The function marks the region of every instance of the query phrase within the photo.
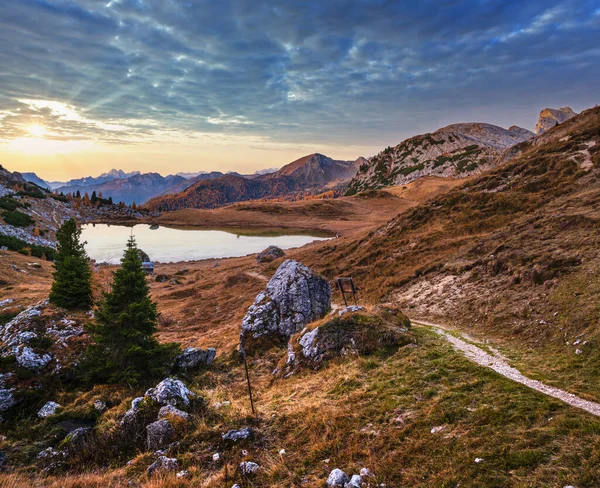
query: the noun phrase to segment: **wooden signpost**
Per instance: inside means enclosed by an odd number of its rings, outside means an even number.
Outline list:
[[[347,295],[352,295],[353,301],[355,306],[357,304],[356,297],[356,292],[357,290],[352,277],[341,277],[336,279],[337,284],[342,294],[346,308],[348,306],[347,299]]]

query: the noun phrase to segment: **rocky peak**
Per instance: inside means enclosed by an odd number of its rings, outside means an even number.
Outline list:
[[[577,115],[570,107],[565,107],[557,109],[546,108],[541,111],[535,129],[535,134],[539,135],[559,124],[560,124]]]

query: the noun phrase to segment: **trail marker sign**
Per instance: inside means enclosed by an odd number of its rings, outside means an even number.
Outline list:
[[[353,299],[354,304],[356,305],[356,292],[357,290],[353,278],[349,277],[341,277],[336,279],[337,284],[342,294],[346,308],[348,306],[347,299],[347,295],[351,295]]]

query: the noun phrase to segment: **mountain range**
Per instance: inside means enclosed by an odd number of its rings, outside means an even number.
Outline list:
[[[208,208],[251,199],[279,197],[292,193],[347,187],[346,194],[351,195],[365,190],[405,184],[424,176],[465,177],[480,173],[511,157],[510,149],[577,115],[569,106],[557,109],[546,108],[541,111],[534,132],[514,125],[507,129],[487,123],[460,123],[447,126],[430,133],[414,136],[367,159],[361,157],[354,161],[339,161],[317,153],[304,156],[278,169],[265,169],[250,175],[241,175],[234,172],[224,173],[219,171],[178,173],[164,177],[156,173],[125,172],[115,169],[97,176],[74,179],[67,182],[46,182],[34,173],[22,173],[25,179],[42,187],[64,193],[101,193],[106,198],[111,197],[116,202],[133,203],[148,203],[149,208],[169,210],[189,207]]]
[[[367,160],[360,158],[355,161],[345,161],[335,160],[321,154],[316,153],[304,157],[290,163],[273,173],[262,174],[250,178],[234,174],[229,174],[216,178],[198,180],[181,192],[177,193],[170,191],[165,195],[151,199],[145,206],[152,210],[175,210],[185,208],[213,208],[236,202],[266,198],[282,197],[299,192],[315,191],[338,186],[344,186],[356,174],[357,168]]]

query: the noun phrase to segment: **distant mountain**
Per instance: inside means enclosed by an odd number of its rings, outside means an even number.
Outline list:
[[[494,125],[482,123],[460,123],[447,126],[431,133],[416,136],[408,139],[396,146],[387,148],[361,165],[356,176],[350,182],[347,193],[351,195],[369,189],[375,189],[388,186],[405,184],[424,176],[433,175],[451,177],[465,177],[491,167],[504,150],[534,137],[534,133],[514,125],[508,130]]]
[[[177,183],[163,191],[160,195],[164,195],[177,193],[181,192],[185,190],[199,181],[219,178],[225,175],[221,172],[215,172],[204,172],[200,173],[193,177],[191,177]],[[186,178],[178,173],[177,175]]]
[[[126,172],[122,170],[113,169],[110,171],[102,174],[96,177],[92,177],[90,176],[76,179],[72,179],[66,182],[48,182],[52,189],[65,192],[62,188],[69,187],[81,187],[102,184],[111,181],[121,179],[126,179],[141,174],[140,171]]]
[[[27,181],[35,184],[41,187],[49,190],[52,189],[51,185],[47,182],[36,175],[35,173],[31,172],[24,172],[26,173],[21,173],[22,177]]]
[[[163,196],[151,199],[145,206],[151,210],[175,210],[187,208],[214,208],[237,202],[285,195],[302,190],[297,182],[292,178],[285,177],[263,181],[255,179],[250,179],[235,175],[225,175],[216,179],[207,179],[199,181],[182,192]]]
[[[577,115],[569,106],[557,109],[545,108],[540,113],[538,121],[535,128],[535,134],[539,135],[550,129],[556,125],[560,124]]]
[[[236,202],[256,199],[278,197],[289,197],[296,192],[317,191],[318,189],[342,185],[354,176],[358,168],[365,160],[361,158],[356,161],[337,161],[321,154],[311,154],[290,163],[275,172],[258,175],[242,176],[236,173],[229,173],[218,178],[204,178],[196,180],[193,185],[188,185],[189,180],[179,185],[183,190],[177,193],[173,191],[175,187],[169,189],[161,196],[150,200],[146,205],[149,209],[173,210],[187,208],[213,208]]]
[[[342,161],[333,159],[318,153],[315,153],[304,157],[290,163],[273,173],[261,175],[260,179],[266,180],[284,177],[291,177],[304,189],[319,187],[334,186],[349,180],[356,175],[358,168],[363,162],[364,157],[354,161]]]
[[[104,198],[112,197],[113,201],[117,203],[122,201],[127,204],[135,203],[140,204],[145,202],[151,198],[161,194],[166,190],[171,187],[187,181],[183,177],[175,175],[171,175],[164,177],[157,173],[149,173],[141,174],[138,173],[127,178],[113,179],[104,183],[88,185],[75,185],[62,187],[56,190],[65,193],[74,193],[78,192],[91,194],[95,190],[97,194],[101,193]]]

